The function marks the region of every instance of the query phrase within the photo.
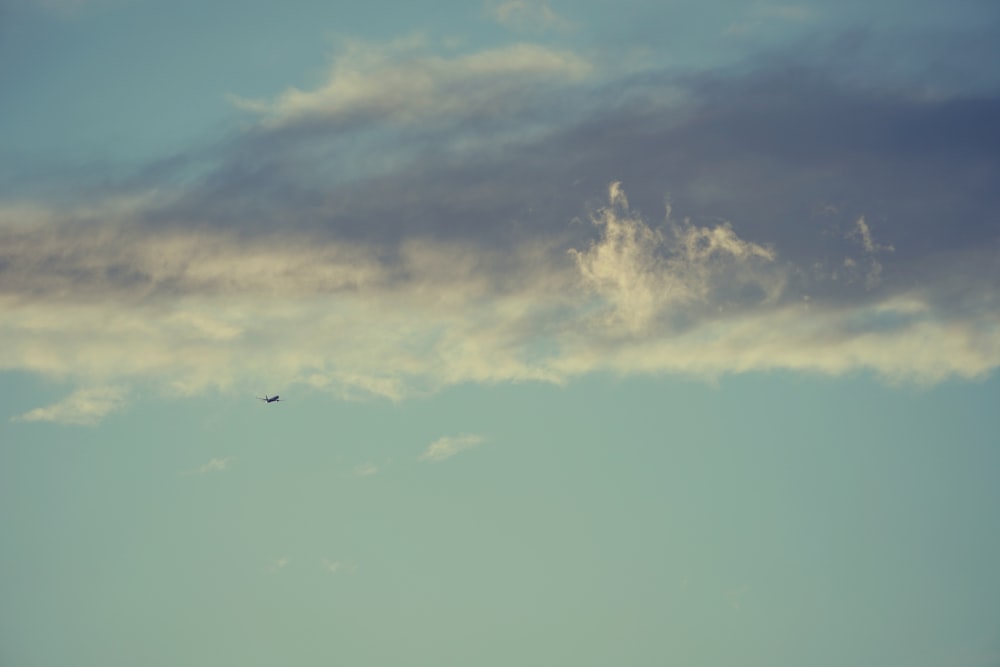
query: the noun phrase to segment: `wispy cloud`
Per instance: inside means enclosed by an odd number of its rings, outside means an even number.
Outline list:
[[[371,462],[366,462],[354,468],[354,475],[360,477],[365,477],[373,475],[377,473],[379,469],[376,465]]]
[[[865,273],[864,280],[866,289],[870,290],[878,287],[881,281],[883,266],[875,256],[881,253],[891,253],[896,250],[892,244],[885,245],[876,243],[873,238],[871,230],[863,216],[857,219],[854,226],[848,231],[846,238],[858,242],[861,246],[865,254],[864,262],[865,266]],[[854,258],[849,257],[845,259],[844,266],[848,273],[852,273],[861,268]]]
[[[438,439],[432,443],[422,455],[420,459],[435,462],[439,462],[447,459],[463,451],[477,446],[484,442],[484,437],[476,434],[461,434],[454,436],[445,436]]]
[[[773,23],[806,23],[814,20],[819,16],[816,9],[807,5],[797,4],[783,4],[763,3],[752,6],[746,19],[729,25],[724,33],[730,35],[741,35],[755,32]]]
[[[341,570],[344,566],[343,562],[337,561],[333,561],[329,559],[325,558],[322,561],[322,565],[325,570],[330,573],[334,574]]]
[[[201,466],[195,469],[187,471],[183,474],[194,475],[202,475],[215,472],[220,472],[228,470],[234,460],[232,457],[226,457],[224,458],[213,458]]]
[[[870,227],[866,222],[863,215],[856,220],[854,228],[848,233],[848,237],[859,241],[866,253],[872,254],[883,251],[893,252],[895,248],[891,245],[884,245],[878,244],[874,241]]]
[[[73,425],[94,425],[110,413],[124,407],[126,391],[119,387],[107,386],[82,389],[76,391],[63,400],[50,406],[33,409],[19,416],[13,417],[11,421],[30,422],[49,422]]]
[[[573,28],[572,22],[554,11],[548,3],[541,0],[509,0],[497,1],[486,2],[486,11],[488,16],[495,21],[505,26],[519,30],[527,30],[535,32],[549,30],[565,31]]]
[[[430,53],[426,38],[416,36],[386,44],[375,44],[351,39],[337,55],[327,81],[313,90],[290,88],[273,100],[251,100],[234,95],[229,98],[238,107],[265,115],[269,124],[278,125],[305,118],[350,122],[363,117],[366,124],[375,119],[407,123],[430,120],[437,124],[444,118],[465,117],[471,113],[504,114],[522,106],[525,94],[537,85],[579,81],[592,71],[591,65],[575,53],[524,43],[449,57]]]
[[[709,303],[717,301],[714,293],[724,288],[739,292],[746,284],[760,288],[763,302],[775,302],[780,295],[785,279],[781,272],[768,271],[760,265],[774,261],[775,253],[772,249],[740,239],[728,223],[699,228],[688,220],[676,224],[667,213],[667,231],[652,227],[631,211],[620,183],[613,183],[609,189],[609,205],[598,209],[592,220],[602,235],[584,251],[573,249],[569,251],[576,261],[585,284],[603,296],[610,305],[613,324],[620,324],[630,331],[637,332],[647,327],[651,321],[668,310],[675,312],[694,303]]]

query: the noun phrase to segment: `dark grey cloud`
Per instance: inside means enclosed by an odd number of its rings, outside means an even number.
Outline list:
[[[582,246],[595,231],[579,221],[602,200],[609,182],[623,181],[633,207],[654,221],[663,218],[667,199],[675,216],[705,222],[728,220],[744,239],[774,245],[782,261],[792,262],[804,275],[841,276],[802,288],[834,294],[846,283],[845,259],[863,265],[865,252],[849,235],[862,215],[878,240],[896,249],[878,258],[885,284],[911,285],[916,276],[964,250],[974,253],[1000,240],[1000,95],[927,97],[917,90],[877,88],[843,80],[830,70],[769,60],[763,69],[726,75],[649,73],[600,86],[562,85],[547,93],[536,88],[508,114],[485,113],[478,103],[453,117],[410,126],[384,123],[385,117],[311,117],[274,127],[259,125],[205,150],[155,163],[125,185],[135,188],[168,184],[177,194],[136,212],[135,223],[157,231],[173,227],[224,230],[242,236],[291,234],[373,245],[390,265],[399,244],[409,239],[455,240],[501,250],[539,238],[556,249]]]
[[[349,127],[316,119],[271,131],[258,127],[222,149],[215,168],[168,207],[148,214],[154,224],[218,225],[248,232],[278,228],[388,244],[411,237],[457,238],[487,245],[539,235],[565,234],[614,179],[625,183],[634,206],[656,219],[668,197],[676,215],[731,221],[745,238],[775,244],[782,255],[799,263],[841,262],[854,245],[845,237],[862,215],[878,236],[898,250],[888,261],[901,263],[942,251],[980,247],[997,239],[1000,228],[995,212],[1000,201],[1000,95],[972,95],[928,98],[919,91],[880,89],[843,81],[828,70],[773,64],[766,69],[735,76],[650,74],[595,89],[560,89],[558,102],[542,94],[507,118],[484,118],[475,111],[435,128],[382,128],[352,119]],[[521,123],[541,127],[543,117],[548,125],[525,138],[509,131]]]

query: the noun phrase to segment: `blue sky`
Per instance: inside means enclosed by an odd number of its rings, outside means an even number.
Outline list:
[[[1000,12],[990,3],[541,2],[253,3],[122,0],[14,0],[0,5],[0,425],[0,663],[7,665],[653,665],[1000,665],[997,401],[1000,358],[1000,141]],[[254,400],[265,393],[283,396],[276,406]]]

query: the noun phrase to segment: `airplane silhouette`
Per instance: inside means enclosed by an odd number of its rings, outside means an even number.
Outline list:
[[[277,395],[270,397],[268,397],[265,393],[265,397],[257,397],[258,399],[263,401],[266,403],[270,403],[279,402],[280,397]]]

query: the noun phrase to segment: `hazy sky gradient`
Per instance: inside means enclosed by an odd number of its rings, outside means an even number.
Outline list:
[[[6,414],[0,429],[0,661],[3,665],[606,665],[611,664],[1000,666],[1000,541],[992,527],[1000,499],[996,369],[1000,363],[1000,69],[1000,12],[989,2],[928,3],[586,2],[282,3],[18,0],[0,4],[0,381]]]

